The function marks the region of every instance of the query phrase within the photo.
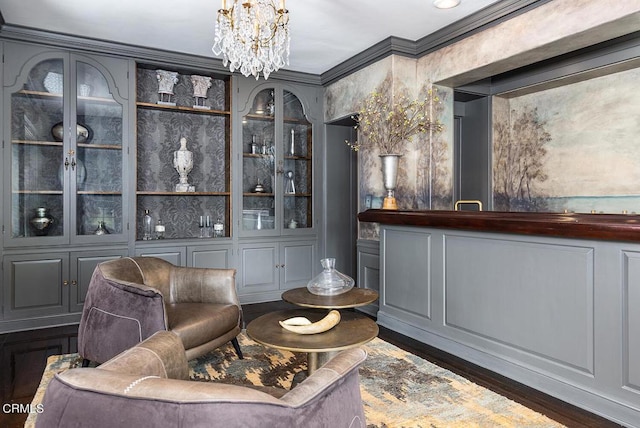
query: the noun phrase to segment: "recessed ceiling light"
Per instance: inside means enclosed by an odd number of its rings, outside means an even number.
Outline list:
[[[462,0],[434,0],[433,3],[436,8],[443,9],[447,9],[455,7],[459,5],[461,1]]]

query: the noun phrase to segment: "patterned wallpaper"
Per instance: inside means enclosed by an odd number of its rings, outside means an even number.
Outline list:
[[[611,0],[592,1],[588,0],[554,0],[417,59],[392,56],[383,59],[328,86],[325,92],[325,121],[339,119],[357,111],[357,106],[390,72],[395,81],[415,90],[424,84],[434,84],[447,98],[440,118],[446,128],[436,139],[430,138],[403,158],[397,196],[399,208],[422,208],[422,204],[431,209],[453,209],[453,199],[431,197],[426,204],[418,197],[421,188],[448,186],[448,193],[452,194],[452,177],[453,105],[452,88],[477,81],[494,75],[636,31],[640,8],[640,3]],[[383,196],[382,179],[375,153],[359,152],[360,210],[366,209],[367,195]],[[426,170],[420,159],[424,159],[424,153],[440,149],[440,144],[445,148],[443,160],[449,166],[438,171]],[[359,237],[365,239],[377,239],[376,225],[360,223]]]

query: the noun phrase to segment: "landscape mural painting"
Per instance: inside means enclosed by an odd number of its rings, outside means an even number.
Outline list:
[[[493,209],[497,211],[576,212],[581,213],[640,213],[640,103],[637,96],[640,69],[636,68],[511,98],[507,96],[493,96]]]

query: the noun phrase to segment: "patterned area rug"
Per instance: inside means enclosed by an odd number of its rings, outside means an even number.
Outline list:
[[[364,346],[368,353],[367,359],[360,368],[361,388],[368,428],[397,427],[441,428],[452,427],[524,427],[535,428],[563,426],[545,416],[473,383],[466,379],[403,350],[378,338]],[[203,357],[190,361],[190,378],[196,381],[219,381],[227,383],[290,388],[295,374],[306,369],[306,355],[266,348],[250,340],[244,333],[238,337],[244,354],[244,360],[238,359],[231,345],[225,346]],[[81,365],[77,353],[50,357],[33,404],[41,402],[46,386],[55,373]],[[36,414],[32,414],[27,420],[25,427],[34,427]]]

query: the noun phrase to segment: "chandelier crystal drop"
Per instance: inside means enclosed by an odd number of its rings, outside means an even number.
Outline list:
[[[284,66],[289,64],[289,53],[290,39],[288,26],[289,16],[283,0],[276,6],[275,0],[222,0],[222,8],[218,11],[214,42],[212,50],[217,55],[222,55],[224,67],[228,65],[231,72],[238,70],[245,76],[253,75],[257,81],[261,72],[266,80],[270,74]]]

